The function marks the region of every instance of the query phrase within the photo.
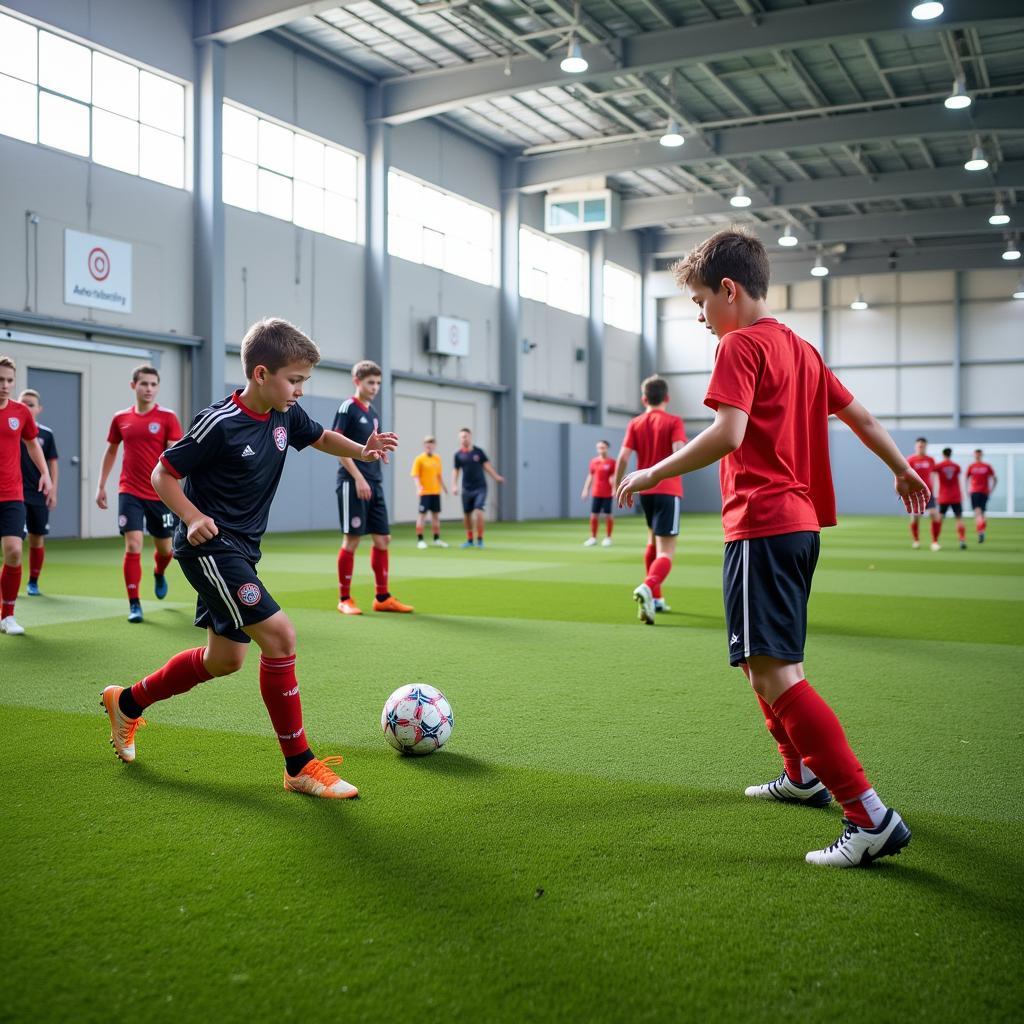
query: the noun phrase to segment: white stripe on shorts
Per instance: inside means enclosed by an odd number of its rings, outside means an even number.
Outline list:
[[[342,533],[346,535],[349,531],[349,493],[350,481],[343,481],[342,486]]]
[[[221,597],[222,601],[226,607],[237,629],[241,629],[243,624],[240,612],[235,604],[225,583],[213,559],[209,556],[200,556],[199,562],[208,580]]]
[[[744,657],[750,657],[749,609],[748,596],[749,558],[749,540],[742,540],[742,590],[743,624]]]
[[[680,514],[681,500],[678,496],[674,496],[674,516],[673,521],[672,536],[678,535],[679,530]]]

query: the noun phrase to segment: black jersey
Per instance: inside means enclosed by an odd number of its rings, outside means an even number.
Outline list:
[[[471,491],[483,489],[487,486],[483,467],[489,460],[483,450],[476,446],[466,450],[459,448],[456,452],[454,458],[454,467],[462,471],[461,487],[465,491]]]
[[[354,442],[364,445],[375,429],[379,429],[379,415],[372,405],[364,405],[357,397],[351,397],[341,403],[334,418],[332,429],[341,433]],[[376,461],[360,464],[360,472],[367,481],[382,481],[381,461]],[[342,483],[353,478],[341,464],[338,473],[337,484],[340,489]]]
[[[199,547],[188,544],[186,524],[180,522],[174,534],[174,553],[178,559],[228,551],[257,561],[260,556],[260,541],[267,526],[269,511],[281,477],[288,446],[300,450],[321,439],[325,429],[296,404],[284,413],[274,410],[262,415],[245,408],[237,391],[197,414],[187,434],[164,452],[160,461],[176,478],[185,478],[184,491],[187,498],[218,525],[219,534]]]
[[[26,504],[45,506],[46,500],[43,494],[37,489],[41,475],[29,456],[26,443],[22,439],[20,457],[24,500]],[[38,423],[38,440],[42,448],[43,457],[49,467],[49,461],[59,458],[53,432],[50,428]]]

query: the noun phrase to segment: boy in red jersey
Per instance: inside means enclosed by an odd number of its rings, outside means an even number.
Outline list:
[[[185,693],[211,678],[230,674],[242,668],[250,640],[255,640],[260,650],[259,689],[285,759],[284,790],[329,799],[357,797],[357,790],[331,770],[341,757],[314,758],[304,729],[296,668],[296,638],[293,626],[256,573],[260,547],[289,446],[299,451],[309,446],[331,455],[368,462],[382,460],[398,445],[396,435],[371,432],[364,443],[357,443],[312,421],[297,402],[320,354],[315,344],[286,320],[270,319],[253,324],[240,347],[247,385],[197,414],[187,435],[163,453],[152,473],[153,487],[178,518],[173,544],[181,571],[198,594],[195,625],[207,631],[206,646],[184,651],[130,687],[107,686],[101,697],[111,725],[111,742],[118,757],[127,764],[136,760],[135,735],[148,705]]]
[[[600,513],[606,516],[606,536],[602,541],[602,546],[611,546],[614,521],[612,506],[612,481],[617,462],[609,457],[609,443],[605,440],[599,440],[596,445],[597,456],[589,462],[588,474],[582,490],[581,497],[584,501],[591,495],[590,535],[583,545],[590,547],[596,545]]]
[[[961,466],[951,459],[952,449],[946,448],[942,450],[943,460],[936,464],[935,473],[938,480],[939,525],[941,530],[942,521],[947,511],[951,510],[955,518],[960,550],[966,549],[965,529],[962,517],[962,491],[960,481]]]
[[[915,452],[907,457],[907,462],[932,491],[933,485],[933,476],[936,464],[934,459],[927,454],[927,439],[919,436],[915,441]],[[929,498],[926,506],[930,519],[931,541],[931,551],[941,550],[938,541],[941,529],[941,521],[933,494]],[[920,515],[910,514],[910,529],[912,536],[912,548],[917,550],[920,546],[919,525]]]
[[[679,530],[680,508],[683,493],[682,482],[677,474],[660,480],[645,490],[640,499],[649,530],[644,562],[647,574],[644,580],[633,592],[640,621],[650,625],[655,624],[655,613],[670,610],[662,598],[662,585],[671,570]],[[615,484],[617,488],[625,473],[632,453],[636,452],[638,470],[643,470],[656,464],[686,443],[685,427],[682,419],[666,412],[669,396],[667,383],[662,377],[652,376],[643,381],[641,398],[647,411],[629,423],[616,465]]]
[[[975,519],[976,531],[979,545],[985,541],[987,523],[985,516],[988,498],[998,483],[994,468],[983,460],[983,451],[977,448],[974,452],[974,461],[967,466],[966,474],[968,482],[968,490]]]
[[[135,394],[135,404],[114,415],[107,435],[108,447],[104,452],[95,500],[99,509],[108,509],[106,483],[115,462],[120,444],[124,442],[124,454],[118,491],[118,527],[125,540],[123,571],[129,606],[128,622],[142,623],[143,615],[139,591],[144,525],[154,540],[154,594],[161,601],[167,594],[166,569],[172,559],[172,539],[175,527],[174,517],[153,488],[150,477],[164,449],[182,437],[181,425],[175,413],[156,404],[160,383],[159,372],[154,366],[142,365],[133,370],[131,387]]]
[[[897,493],[909,512],[921,513],[930,493],[877,420],[841,384],[814,348],[770,315],[765,301],[769,279],[768,256],[760,240],[738,229],[726,229],[708,239],[674,267],[677,282],[688,289],[699,310],[697,318],[720,339],[705,403],[716,412],[714,423],[683,448],[656,465],[627,476],[616,491],[620,504],[664,479],[699,469],[720,459],[726,546],[723,578],[730,664],[743,667],[784,761],[779,778],[746,789],[746,796],[821,807],[834,795],[846,813],[843,834],[828,847],[807,853],[808,863],[848,868],[899,852],[910,841],[911,833],[896,811],[884,805],[867,780],[833,711],[806,681],[803,664],[808,599],[819,550],[820,529],[837,523],[829,457],[828,418],[833,412],[895,473]]]
[[[46,462],[38,439],[38,429],[30,410],[23,404],[13,399],[16,365],[10,357],[0,355],[0,543],[2,547],[3,566],[0,570],[0,634],[21,635],[25,632],[13,616],[22,575],[22,550],[26,519],[21,466],[22,441],[24,440],[30,458],[39,475],[38,490],[47,499],[51,492],[51,482]]]
[[[38,439],[50,474],[51,492],[45,498],[38,488],[40,477],[32,458],[28,443],[22,440],[21,469],[23,481],[23,493],[26,510],[26,532],[29,548],[29,578],[26,591],[29,596],[40,596],[38,582],[45,559],[45,537],[49,530],[49,513],[57,505],[58,473],[58,452],[53,431],[38,421],[43,409],[40,393],[33,389],[25,389],[18,398],[31,412],[39,432]]]

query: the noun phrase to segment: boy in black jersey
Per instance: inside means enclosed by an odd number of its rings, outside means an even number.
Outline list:
[[[289,446],[298,450],[310,446],[332,455],[353,458],[366,463],[384,461],[397,446],[397,436],[373,431],[359,444],[312,421],[296,402],[321,354],[314,343],[286,320],[268,319],[252,325],[240,350],[248,385],[198,414],[187,434],[165,451],[151,477],[155,491],[180,520],[174,536],[174,552],[183,573],[198,594],[195,625],[207,628],[207,646],[182,652],[131,687],[107,686],[101,697],[111,723],[111,742],[120,760],[135,761],[135,735],[143,710],[154,702],[186,692],[207,679],[236,672],[243,664],[250,638],[260,646],[260,689],[285,758],[284,789],[319,797],[341,799],[359,795],[357,789],[338,777],[331,768],[341,757],[314,758],[305,735],[295,668],[295,630],[256,574],[261,542]]]

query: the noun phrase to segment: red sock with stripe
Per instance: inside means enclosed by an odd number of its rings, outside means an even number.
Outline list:
[[[591,537],[596,539],[597,531],[598,533],[598,524],[599,520],[597,515],[592,515],[589,517],[590,533]]]
[[[141,578],[141,554],[126,552],[123,561],[123,573],[128,597],[130,601],[137,601],[139,597],[139,586]]]
[[[163,575],[173,558],[173,553],[162,554],[158,550],[154,554],[154,573],[157,575]]]
[[[933,543],[938,542],[940,536],[942,525],[941,520],[930,520],[931,537]]]
[[[337,564],[339,583],[339,596],[342,601],[351,599],[351,582],[354,566],[354,553],[343,547],[339,549]]]
[[[373,547],[371,551],[370,560],[371,567],[375,577],[377,600],[385,600],[388,596],[389,553],[387,549]]]
[[[610,515],[606,517],[606,534],[608,538],[611,538],[613,530],[614,524],[614,518]]]
[[[5,618],[14,614],[15,603],[20,589],[22,574],[21,566],[14,567],[4,564],[0,574],[0,614],[0,618]]]
[[[261,655],[259,676],[261,696],[265,704],[278,739],[282,752],[286,758],[302,754],[309,746],[304,730],[301,703],[295,669],[296,655],[284,658],[271,658]]]
[[[30,581],[35,582],[37,581],[44,563],[45,557],[45,547],[29,548],[29,575]]]
[[[144,709],[156,702],[187,692],[200,683],[209,680],[213,676],[204,666],[205,646],[181,652],[172,657],[164,666],[133,685],[130,689],[131,698],[139,709]],[[129,714],[133,710],[122,706],[122,710]]]

